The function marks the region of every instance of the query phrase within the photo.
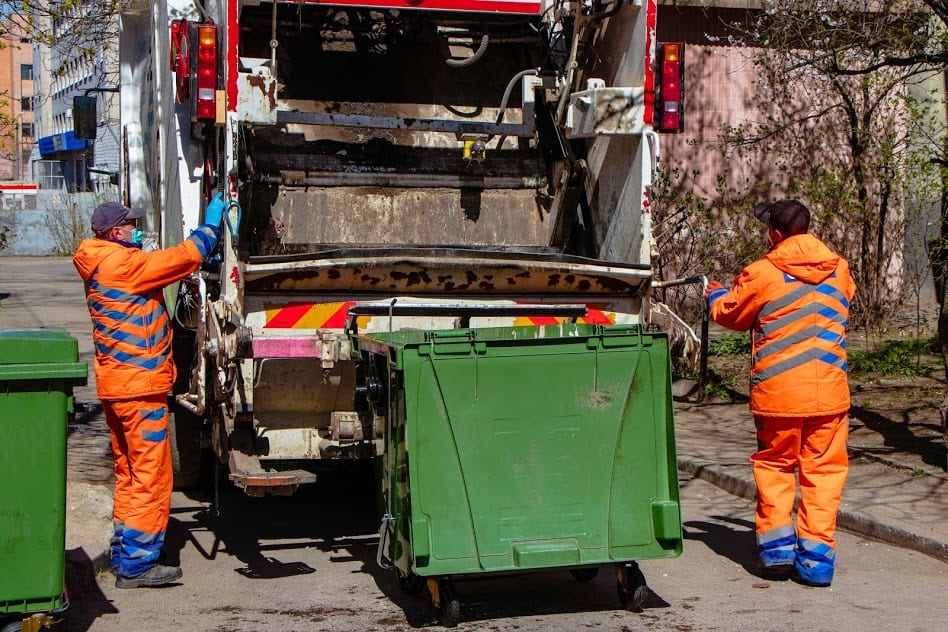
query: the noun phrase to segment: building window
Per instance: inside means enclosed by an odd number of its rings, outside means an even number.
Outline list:
[[[32,111],[33,107],[32,98],[30,97],[21,97],[21,111]]]
[[[21,80],[33,80],[33,68],[32,64],[21,64],[20,67]]]
[[[34,134],[33,126],[33,122],[21,122],[21,133],[23,137],[28,137],[32,138]]]

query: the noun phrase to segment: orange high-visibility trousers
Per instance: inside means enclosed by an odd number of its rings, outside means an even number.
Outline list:
[[[755,416],[758,450],[751,458],[757,488],[756,531],[759,539],[762,534],[777,533],[791,527],[796,486],[795,471],[799,474],[801,500],[797,514],[796,534],[798,538],[823,543],[835,549],[835,535],[838,509],[848,470],[847,440],[848,436],[848,412],[830,415],[798,418]]]
[[[112,565],[120,576],[136,577],[156,564],[164,539],[169,517],[173,478],[168,429],[168,411],[166,394],[140,397],[130,400],[103,400],[103,406],[111,437],[116,479],[114,498],[113,518],[115,529],[112,545]]]

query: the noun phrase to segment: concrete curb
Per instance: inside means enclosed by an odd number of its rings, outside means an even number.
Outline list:
[[[916,551],[944,562],[948,562],[948,543],[943,542],[914,533],[902,526],[889,522],[884,522],[877,517],[863,512],[840,509],[838,516],[838,524],[839,528],[851,533],[896,546]],[[756,485],[752,477],[734,473],[731,468],[689,457],[678,457],[677,462],[679,470],[692,476],[706,481],[733,495],[750,500],[756,500]]]

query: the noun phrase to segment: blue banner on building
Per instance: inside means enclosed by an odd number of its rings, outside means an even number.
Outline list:
[[[67,132],[50,136],[43,137],[38,140],[38,146],[41,157],[45,159],[53,156],[61,152],[77,151],[84,150],[91,145],[91,141],[80,140],[75,138],[73,130]]]

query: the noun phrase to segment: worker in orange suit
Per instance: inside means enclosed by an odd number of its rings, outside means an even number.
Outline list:
[[[86,298],[93,325],[94,365],[98,395],[102,403],[111,438],[116,478],[113,515],[114,534],[111,543],[111,562],[118,588],[161,586],[181,578],[181,568],[157,564],[169,517],[173,481],[168,430],[167,398],[174,379],[175,370],[171,355],[172,327],[163,297],[163,287],[196,271],[218,242],[224,205],[219,196],[207,207],[206,224],[199,227],[180,245],[150,252],[142,251],[142,232],[137,224],[145,214],[144,208],[129,209],[117,202],[107,202],[95,208],[91,224],[96,237],[83,240],[72,260],[85,284]]]
[[[769,577],[788,578],[794,570],[799,581],[812,586],[830,586],[835,571],[837,512],[848,469],[847,444],[850,397],[847,378],[846,330],[855,287],[846,261],[809,233],[810,211],[796,199],[756,205],[753,215],[767,226],[768,253],[742,270],[729,291],[716,281],[708,283],[705,294],[712,319],[721,325],[737,331],[752,331],[752,365],[750,373],[750,408],[755,420],[758,450],[751,458],[757,489],[756,534],[761,572]],[[795,528],[792,516],[796,492],[795,472],[799,473],[801,497]]]

